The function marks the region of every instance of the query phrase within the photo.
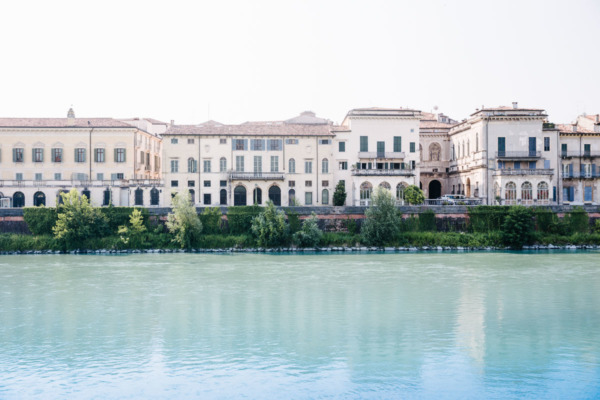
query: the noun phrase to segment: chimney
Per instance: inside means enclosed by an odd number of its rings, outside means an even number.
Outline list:
[[[75,114],[73,109],[72,107],[68,110],[67,119],[67,124],[71,126],[74,125],[75,125]]]
[[[577,132],[577,125],[575,124],[572,125],[572,130],[573,132]]]
[[[512,102],[512,105],[513,109],[517,109],[518,107],[518,102]]]
[[[170,122],[170,126],[174,126],[174,120],[171,120]]]
[[[596,123],[600,123],[600,114],[597,114],[595,117],[595,121]]]

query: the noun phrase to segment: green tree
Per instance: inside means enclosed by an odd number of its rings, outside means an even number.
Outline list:
[[[172,199],[172,208],[173,212],[168,215],[166,225],[169,230],[174,236],[172,242],[179,244],[181,248],[190,248],[199,240],[202,229],[202,224],[194,206],[191,201],[191,194],[186,190],[185,193],[177,193]]]
[[[251,230],[256,237],[259,246],[264,247],[278,247],[287,244],[289,240],[289,228],[286,222],[286,218],[285,213],[281,210],[276,209],[272,201],[268,201],[266,206],[262,212],[252,220]]]
[[[147,231],[142,213],[139,209],[134,209],[130,215],[129,220],[130,226],[123,225],[119,226],[118,233],[122,242],[127,246],[131,248],[142,248],[146,241],[146,231]]]
[[[203,210],[200,216],[201,221],[203,226],[203,232],[206,234],[216,234],[221,233],[221,229],[222,213],[219,207],[208,207]]]
[[[414,185],[409,185],[404,191],[404,198],[409,204],[414,205],[423,204],[425,199],[424,193],[423,192],[418,186]]]
[[[72,189],[67,193],[60,193],[63,203],[58,209],[57,222],[53,229],[54,236],[64,248],[69,249],[80,248],[87,239],[102,237],[106,234],[108,227],[107,219],[98,209],[91,206],[86,196],[80,196],[76,189]]]
[[[301,230],[300,230],[294,234],[294,240],[297,245],[301,247],[313,247],[317,246],[323,235],[323,232],[319,228],[317,222],[317,215],[313,212],[310,217],[304,220]]]
[[[534,227],[533,212],[531,209],[523,206],[511,206],[504,220],[502,227],[502,237],[505,244],[514,249],[522,249],[523,245],[529,243],[531,240]]]
[[[345,186],[344,181],[338,181],[333,196],[333,205],[336,206],[344,206],[347,195],[346,191],[345,190]]]
[[[365,212],[366,217],[363,225],[361,231],[363,242],[368,245],[381,246],[394,239],[399,231],[400,225],[400,217],[397,211],[394,197],[390,191],[379,186],[373,193],[371,206]]]

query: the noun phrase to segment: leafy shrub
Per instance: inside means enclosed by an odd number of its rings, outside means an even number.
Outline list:
[[[353,235],[358,233],[359,231],[359,227],[357,222],[354,218],[350,218],[349,216],[343,221],[343,225],[347,232]]]
[[[336,206],[344,206],[347,195],[345,189],[345,185],[343,181],[338,181],[333,196],[333,205]]]
[[[227,213],[228,229],[231,234],[237,235],[246,234],[251,231],[253,219],[261,213],[262,207],[255,205],[251,206],[243,206],[229,207]]]
[[[413,213],[406,218],[400,220],[399,231],[402,232],[409,232],[418,231],[419,229],[419,219]],[[401,218],[400,214],[397,218]]]
[[[436,220],[436,216],[434,212],[430,210],[420,213],[418,219],[419,231],[426,232],[424,231],[429,231],[433,232],[437,230]]]
[[[116,207],[111,204],[110,206],[106,207],[98,208],[103,215],[107,218],[108,224],[108,228],[111,234],[117,234],[120,226],[126,225],[129,223],[131,214],[135,210],[139,210],[142,216],[144,226],[149,227],[149,213],[148,209],[144,208],[136,207]]]
[[[287,218],[289,227],[289,231],[292,235],[299,231],[301,228],[301,224],[299,218],[299,214],[296,212],[291,210],[287,212]]]
[[[49,250],[60,250],[62,247],[54,237],[49,235],[31,236],[33,235],[5,234],[0,234],[0,251],[21,251],[38,250],[42,251]]]
[[[581,207],[574,207],[572,211],[566,216],[566,220],[571,234],[578,233],[588,233],[590,230],[589,221],[589,217],[586,211]]]
[[[324,232],[318,245],[322,247],[333,246],[354,246],[361,241],[360,235],[342,232]]]
[[[199,248],[219,249],[238,248],[248,248],[255,247],[256,243],[252,236],[248,235],[203,235],[200,239],[198,243]]]
[[[202,223],[203,229],[203,234],[216,234],[221,233],[222,229],[221,230],[222,214],[220,208],[216,207],[208,207],[203,210],[199,217]]]
[[[510,207],[508,206],[487,206],[482,205],[468,209],[469,225],[469,229],[473,232],[488,232],[501,230],[505,219]]]
[[[600,219],[596,219],[595,222],[593,229],[594,232],[596,233],[600,233]]]
[[[407,204],[416,205],[423,204],[425,199],[424,193],[418,186],[414,185],[409,185],[404,191],[404,199],[409,203]]]
[[[102,237],[107,233],[108,224],[106,216],[101,213],[98,209],[91,206],[86,196],[80,196],[76,189],[72,189],[69,193],[61,193],[63,203],[58,210],[58,216],[56,224],[53,229],[55,237],[65,249],[83,248],[81,246],[87,239]]]
[[[43,207],[26,207],[23,211],[23,217],[30,231],[35,235],[52,235],[53,233],[52,229],[55,225],[57,220],[57,212],[55,208],[48,208],[41,206]]]
[[[286,222],[286,217],[284,212],[275,208],[274,203],[268,200],[267,205],[261,213],[252,220],[251,230],[257,239],[258,245],[262,247],[277,247],[285,245],[289,240],[289,228]]]
[[[123,244],[129,248],[133,248],[138,249],[143,248],[146,244],[146,226],[144,225],[142,213],[139,209],[134,209],[130,216],[130,226],[124,225],[120,226],[118,230],[119,235]]]
[[[514,249],[521,249],[526,244],[531,242],[533,229],[533,213],[531,209],[523,206],[511,206],[502,226],[503,239],[504,243]]]
[[[364,243],[370,245],[381,246],[393,239],[398,232],[400,227],[400,219],[395,206],[395,199],[389,190],[379,187],[374,192],[372,198],[372,205],[365,211],[365,220],[361,230]]]
[[[191,248],[198,240],[202,231],[202,225],[195,208],[191,202],[191,196],[188,191],[175,194],[172,200],[172,208],[173,212],[168,215],[166,224],[168,229],[174,236],[172,241],[177,244],[182,248]]]
[[[295,233],[293,237],[296,244],[301,247],[315,247],[320,241],[324,233],[319,229],[317,222],[317,215],[313,212],[310,218],[305,219],[301,230]]]

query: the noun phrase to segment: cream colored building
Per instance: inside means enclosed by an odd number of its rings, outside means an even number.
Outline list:
[[[10,206],[18,207],[40,205],[55,206],[60,193],[75,188],[90,198],[92,204],[99,206],[111,203],[117,206],[158,204],[161,187],[161,137],[157,134],[153,134],[126,122],[110,118],[76,118],[72,108],[66,118],[0,118],[0,194]]]
[[[164,178],[165,182],[164,201],[168,205],[173,193],[187,191],[191,193],[194,204],[207,206],[264,204],[270,199],[277,205],[330,205],[332,201],[334,179],[331,122],[317,117],[311,112],[304,112],[300,116],[284,121],[250,122],[237,125],[225,125],[212,120],[198,125],[171,125],[164,134]]]
[[[449,130],[458,122],[442,114],[427,113],[423,112],[420,124],[420,184],[426,198],[435,199],[451,192],[448,188],[448,174],[450,150],[449,139]]]

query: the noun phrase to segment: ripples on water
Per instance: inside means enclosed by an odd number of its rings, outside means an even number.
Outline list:
[[[600,277],[597,251],[572,254],[471,253],[467,254],[368,254],[309,256],[168,254],[116,256],[4,256],[0,258],[0,398],[497,398],[593,398],[600,395],[600,302],[599,297]]]

